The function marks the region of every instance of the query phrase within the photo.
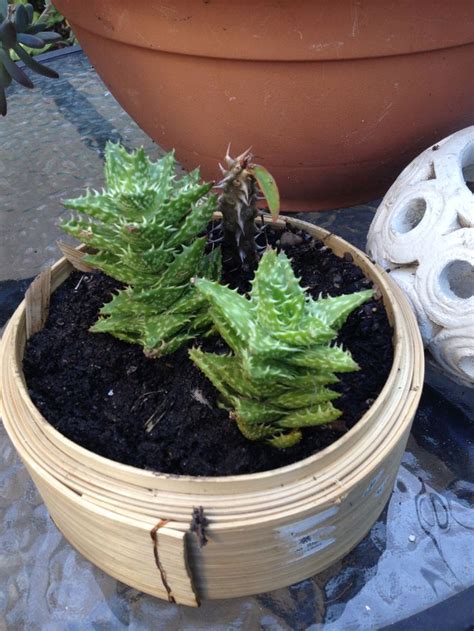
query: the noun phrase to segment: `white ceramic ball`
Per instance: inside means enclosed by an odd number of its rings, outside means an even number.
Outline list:
[[[392,277],[404,291],[416,314],[425,345],[440,365],[461,383],[474,387],[474,125],[451,135],[426,150],[404,169],[387,193],[377,211],[368,233],[367,252],[370,257],[391,273]]]

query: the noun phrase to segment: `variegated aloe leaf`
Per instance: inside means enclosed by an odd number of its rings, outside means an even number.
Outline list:
[[[120,291],[101,309],[99,321],[91,328],[95,332],[107,332],[123,340],[141,344],[149,356],[159,356],[173,351],[198,335],[208,333],[212,325],[206,300],[192,285],[191,279],[197,275],[212,279],[220,278],[221,263],[219,250],[205,254],[207,239],[202,235],[216,208],[216,197],[208,194],[212,184],[201,182],[198,170],[179,178],[175,175],[176,163],[172,152],[155,162],[151,161],[142,149],[130,153],[118,144],[108,143],[105,152],[105,172],[106,188],[99,192],[88,192],[80,198],[66,201],[64,205],[79,214],[62,224],[64,230],[94,248],[95,252],[86,256],[87,262],[128,286]]]
[[[230,333],[225,337],[225,332],[223,336],[237,355],[241,349],[245,348],[251,334],[256,325],[252,317],[252,310],[250,302],[236,291],[214,282],[204,279],[199,279],[196,283],[200,293],[209,303],[214,314],[215,324],[220,332],[223,328]]]
[[[248,300],[229,288],[201,278],[196,281],[197,290],[210,306],[209,313],[217,329],[234,353],[223,356],[192,349],[189,355],[216,387],[242,433],[251,440],[266,439],[272,446],[283,449],[295,445],[303,436],[302,429],[331,422],[342,414],[331,402],[340,395],[326,386],[338,381],[336,373],[357,370],[358,366],[348,351],[336,345],[331,345],[339,329],[350,313],[373,295],[371,289],[350,295],[314,300],[300,285],[285,254],[269,250],[264,255],[257,270]]]
[[[295,276],[288,258],[278,258],[275,250],[269,250],[259,264],[259,270],[254,279],[252,289],[251,300],[257,310],[259,322],[269,330],[280,329],[291,329],[300,324],[305,307],[305,293]]]

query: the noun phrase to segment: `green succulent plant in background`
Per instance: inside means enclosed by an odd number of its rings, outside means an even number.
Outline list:
[[[31,80],[15,62],[15,58],[19,59],[32,71],[50,78],[58,78],[58,74],[53,70],[35,60],[28,52],[32,49],[43,49],[48,43],[60,40],[61,36],[54,32],[47,32],[48,24],[39,20],[34,20],[34,8],[30,3],[25,4],[9,5],[7,0],[0,0],[0,114],[5,116],[7,112],[7,106],[5,90],[14,80],[26,88],[33,88],[34,86]]]
[[[209,279],[220,279],[220,252],[217,248],[206,255],[207,236],[198,236],[204,232],[217,205],[216,196],[208,195],[213,183],[201,183],[198,169],[179,178],[175,175],[176,164],[173,151],[155,162],[149,160],[142,148],[129,154],[122,146],[108,142],[105,153],[105,169],[106,189],[101,192],[88,192],[85,196],[65,202],[65,206],[82,214],[86,218],[73,218],[63,224],[63,229],[97,251],[84,257],[88,263],[128,286],[119,292],[100,311],[101,317],[91,330],[95,332],[106,332],[126,341],[142,345],[149,356],[156,357],[172,352],[198,335],[207,333],[211,327],[206,298],[196,291],[190,280],[193,276],[202,276]]]
[[[195,280],[198,293],[208,301],[213,324],[233,353],[225,355],[204,352],[198,348],[190,349],[190,357],[205,374],[221,394],[223,405],[228,408],[242,433],[251,440],[267,439],[270,444],[279,448],[291,447],[302,439],[302,428],[327,423],[339,417],[340,413],[331,402],[340,395],[326,386],[339,381],[335,373],[358,370],[358,366],[347,351],[332,343],[339,329],[353,310],[371,297],[373,292],[368,290],[338,297],[330,297],[314,300],[300,285],[285,254],[267,250],[261,260],[254,279],[249,299],[224,286],[206,279]]]

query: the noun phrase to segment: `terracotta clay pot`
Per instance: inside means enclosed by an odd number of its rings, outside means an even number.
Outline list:
[[[89,0],[54,0],[57,7],[67,17],[95,68],[123,107],[153,139],[166,149],[176,148],[178,158],[187,169],[200,165],[204,178],[217,178],[217,165],[230,141],[235,153],[252,145],[258,160],[273,172],[281,189],[284,210],[313,210],[342,206],[375,198],[386,190],[403,167],[432,142],[472,123],[474,100],[472,65],[474,54],[474,3],[470,0],[449,3],[439,0],[244,0],[238,3],[225,0],[170,0],[165,3],[142,0]]]

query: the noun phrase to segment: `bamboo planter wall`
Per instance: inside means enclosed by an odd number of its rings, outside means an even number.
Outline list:
[[[289,466],[258,474],[210,478],[167,475],[149,472],[107,460],[72,443],[46,422],[29,398],[21,367],[27,332],[25,301],[17,309],[4,333],[0,359],[2,396],[1,409],[5,428],[33,479],[55,523],[69,541],[89,560],[117,579],[144,592],[178,603],[197,606],[200,600],[240,596],[272,590],[309,577],[339,560],[365,536],[389,499],[420,396],[423,379],[423,349],[416,322],[402,293],[364,254],[341,239],[305,222],[290,220],[317,238],[323,238],[338,256],[348,252],[381,291],[394,331],[394,362],[386,385],[368,412],[348,433],[322,452]],[[206,533],[209,543],[203,548],[190,530],[193,508],[202,506],[209,523]],[[60,285],[73,269],[64,258],[51,269],[51,292]],[[47,282],[38,294],[45,307],[50,296]]]

